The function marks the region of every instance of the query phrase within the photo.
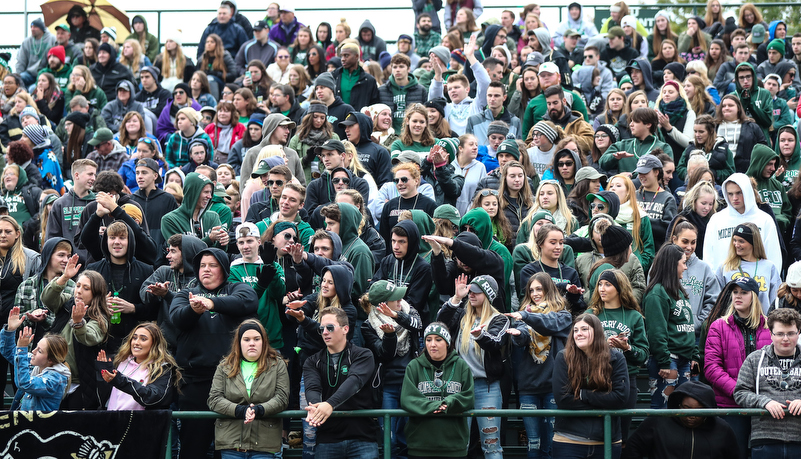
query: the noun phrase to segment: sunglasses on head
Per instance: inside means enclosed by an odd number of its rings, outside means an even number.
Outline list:
[[[137,143],[144,143],[149,144],[149,145],[153,143],[153,140],[147,137],[142,137],[137,140]]]
[[[393,179],[394,183],[397,184],[402,183],[406,184],[409,180],[409,178],[407,177],[398,177]]]
[[[336,177],[338,178],[333,178],[332,181],[335,184],[343,184],[347,185],[350,183],[350,179],[347,177]]]
[[[499,196],[499,192],[497,190],[485,189],[480,192],[482,197],[486,197],[491,195],[494,196]]]
[[[332,333],[335,331],[337,326],[333,324],[329,324],[325,325],[321,325],[318,327],[318,331],[321,335],[326,331],[330,332],[328,333]]]
[[[269,180],[266,182],[268,187],[275,185],[280,187],[284,185],[285,182],[282,180]]]

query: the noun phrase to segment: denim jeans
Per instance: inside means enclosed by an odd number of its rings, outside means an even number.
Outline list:
[[[778,442],[773,444],[766,444],[752,447],[751,452],[752,459],[797,459],[801,453],[801,444]]]
[[[688,359],[682,358],[671,358],[670,369],[674,370],[678,370],[678,378],[667,380],[659,376],[660,367],[653,356],[649,358],[647,365],[649,373],[649,388],[651,395],[651,409],[662,409],[666,407],[668,396],[664,392],[667,386],[673,386],[674,389],[683,383],[690,380],[690,367],[691,363]]]
[[[352,440],[346,440],[338,443],[318,443],[316,449],[316,459],[375,459],[379,457],[379,453],[378,444],[374,442],[368,442]]]
[[[224,459],[282,459],[282,451],[275,453],[265,452],[251,451],[245,452],[241,452],[233,450],[221,450],[221,458]]]
[[[27,86],[34,85],[37,81],[37,77],[36,75],[31,73],[26,70],[19,74],[24,84],[24,86],[29,87]]]
[[[392,458],[397,459],[405,459],[408,453],[404,429],[408,421],[407,417],[391,417],[391,444]],[[400,409],[400,404],[401,384],[395,384],[393,385],[385,385],[383,389],[382,409]],[[384,429],[384,417],[378,417],[379,425]]]
[[[553,442],[553,457],[561,459],[604,459],[604,445],[585,445],[557,442]],[[621,455],[622,447],[621,443],[616,443],[612,445],[612,459],[619,459]]]
[[[500,429],[501,419],[497,417],[477,417],[476,419],[479,429],[481,447],[485,459],[503,459],[503,452],[500,437]],[[498,409],[502,408],[502,397],[499,380],[488,384],[486,379],[480,378],[474,379],[475,407],[476,410],[483,409]]]
[[[551,458],[551,454],[553,433],[554,417],[524,417],[523,422],[528,437],[527,454],[528,459],[547,459]],[[546,394],[519,394],[520,410],[556,409],[557,407],[552,393]]]
[[[303,430],[302,435],[302,458],[307,459],[315,459],[316,441],[316,434],[317,428],[312,426],[307,422],[305,416],[302,420],[302,426]],[[300,409],[305,409],[308,404],[305,395],[305,382],[303,378],[301,378],[300,387]]]

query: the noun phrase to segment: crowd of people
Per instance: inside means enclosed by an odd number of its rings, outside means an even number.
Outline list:
[[[650,418],[632,430],[630,417],[613,419],[613,457],[790,458],[801,454],[801,200],[799,120],[801,37],[779,18],[767,24],[753,3],[726,14],[717,0],[709,0],[704,15],[681,20],[661,10],[650,33],[620,0],[598,30],[579,3],[570,3],[562,23],[544,23],[536,3],[488,19],[479,0],[414,0],[415,29],[399,36],[393,53],[369,19],[353,31],[345,19],[311,28],[298,21],[293,6],[270,4],[264,19],[252,23],[225,0],[200,38],[195,61],[184,53],[180,32],[166,34],[161,45],[140,15],[132,19],[133,32],[119,46],[114,28],[95,30],[79,6],[51,34],[40,19],[34,20],[11,68],[8,56],[0,57],[2,176],[0,211],[0,375],[13,374],[14,410],[162,410],[217,411],[223,419],[182,419],[171,448],[183,458],[205,457],[212,444],[222,457],[280,457],[284,444],[298,445],[306,458],[377,458],[379,430],[390,429],[393,458],[469,457],[502,458],[505,437],[499,417],[449,417],[468,410],[506,408],[580,410],[634,408],[639,374],[647,371],[651,408],[763,408],[766,416]],[[520,443],[532,458],[603,457],[604,425],[602,417],[525,417]],[[400,407],[417,416],[384,422],[364,417],[330,417],[333,411]],[[300,433],[273,415],[287,409],[307,409]]]

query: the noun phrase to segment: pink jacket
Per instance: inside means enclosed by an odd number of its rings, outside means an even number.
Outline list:
[[[726,320],[720,318],[714,321],[710,327],[705,345],[704,370],[705,375],[713,388],[718,407],[736,407],[740,406],[732,399],[739,371],[746,357],[744,340],[742,332],[736,324],[733,315]],[[756,332],[756,350],[772,343],[770,332],[765,326],[765,318],[761,317],[760,326]]]

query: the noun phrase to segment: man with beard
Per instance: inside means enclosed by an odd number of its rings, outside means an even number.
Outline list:
[[[552,121],[556,125],[560,126],[564,131],[566,136],[571,136],[575,137],[577,145],[582,152],[587,152],[591,151],[594,141],[594,132],[592,127],[589,123],[585,121],[580,112],[570,109],[561,87],[557,86],[552,86],[546,89],[544,93],[548,112],[544,119]]]

